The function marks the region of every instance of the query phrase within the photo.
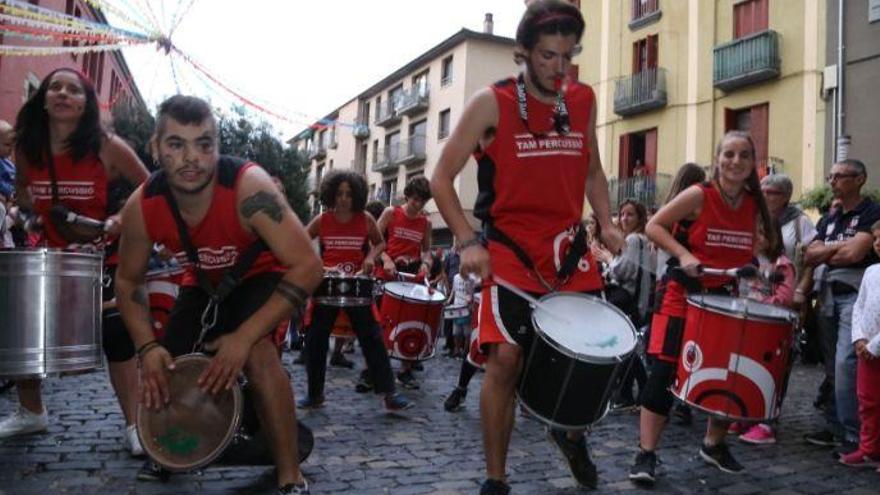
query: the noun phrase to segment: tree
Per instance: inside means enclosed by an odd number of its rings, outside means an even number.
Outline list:
[[[130,108],[128,105],[118,104],[112,108],[112,130],[133,148],[143,163],[150,169],[155,169],[148,145],[155,128],[155,118],[143,107]]]

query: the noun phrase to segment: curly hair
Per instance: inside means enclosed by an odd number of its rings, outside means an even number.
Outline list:
[[[409,180],[404,189],[404,198],[416,198],[426,202],[432,198],[432,195],[430,189],[430,184],[427,178],[421,175]]]
[[[351,189],[352,199],[352,211],[358,212],[363,211],[367,200],[367,186],[365,178],[360,174],[354,172],[343,170],[335,170],[329,172],[323,179],[321,183],[319,196],[322,204],[328,208],[334,208],[338,191],[342,183],[347,183]]]
[[[365,206],[365,210],[373,216],[375,220],[378,220],[386,208],[387,206],[383,201],[376,199],[368,202]]]
[[[648,218],[647,217],[647,210],[644,204],[633,198],[628,198],[619,205],[618,212],[618,216],[621,216],[624,206],[631,206],[634,208],[638,221],[635,232],[644,233]]]
[[[580,43],[585,27],[585,21],[579,9],[570,2],[562,0],[535,0],[529,4],[519,23],[516,33],[516,44],[524,50],[530,50],[534,48],[540,36],[546,34],[574,35]],[[518,52],[515,56],[516,62],[521,62],[525,55]]]
[[[90,153],[97,155],[100,151],[103,140],[107,135],[100,122],[100,111],[96,91],[90,80],[80,72],[69,68],[60,68],[52,71],[42,80],[39,86],[18,112],[15,126],[17,155],[24,157],[29,165],[39,169],[46,166],[50,146],[49,116],[46,110],[46,95],[53,77],[62,71],[74,74],[82,85],[86,99],[83,112],[75,129],[67,139],[65,144],[75,163]]]

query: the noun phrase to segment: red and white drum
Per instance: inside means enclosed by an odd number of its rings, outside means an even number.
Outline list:
[[[380,323],[383,333],[383,338],[391,357],[403,360],[418,361],[433,357],[442,322],[445,295],[440,291],[429,288],[424,285],[405,282],[385,282],[380,312]]]
[[[797,315],[785,308],[749,300],[717,295],[694,295],[689,297],[681,356],[679,361],[676,379],[671,390],[677,398],[690,405],[721,417],[734,420],[770,420],[778,417],[791,365],[791,354]]]
[[[146,274],[145,283],[149,301],[154,333],[160,341],[164,338],[165,328],[168,323],[169,317],[179,292],[179,286],[184,270],[178,266],[171,267],[163,265],[163,267],[151,270]]]
[[[469,349],[467,359],[469,363],[483,370],[488,359],[488,357],[479,345],[479,309],[480,299],[478,293],[471,305],[471,314],[476,316],[472,317],[471,324],[472,329],[470,338]]]

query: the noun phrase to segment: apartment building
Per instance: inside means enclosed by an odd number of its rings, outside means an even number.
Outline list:
[[[392,204],[400,201],[406,180],[419,175],[430,176],[445,143],[471,95],[498,80],[515,73],[517,68],[513,60],[514,40],[492,34],[491,14],[487,14],[484,32],[462,29],[329,113],[322,119],[287,142],[307,155],[311,162],[309,189],[314,193],[326,171],[342,168],[365,173],[370,189],[370,196]],[[471,213],[477,195],[476,162],[471,158],[454,184],[474,229],[480,226]],[[452,237],[433,201],[425,206],[434,230],[434,244],[451,245]],[[313,210],[316,214],[321,210],[317,197],[313,197]]]
[[[597,132],[603,165],[611,180],[613,203],[634,196],[655,207],[662,203],[676,169],[687,161],[710,165],[715,145],[725,131],[736,129],[750,131],[755,141],[760,174],[784,172],[791,176],[795,186],[795,199],[805,190],[822,183],[825,146],[825,105],[821,73],[825,64],[826,0],[586,0],[581,2],[587,24],[582,55],[578,58],[581,80],[593,86],[598,96]]]

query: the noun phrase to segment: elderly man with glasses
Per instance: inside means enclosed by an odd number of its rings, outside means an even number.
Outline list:
[[[880,205],[860,193],[867,179],[866,168],[863,162],[855,159],[846,159],[834,164],[827,178],[835,198],[840,200],[842,207],[823,216],[817,226],[817,237],[806,249],[804,260],[807,266],[827,265],[822,282],[824,288],[819,296],[820,326],[826,363],[834,362],[834,406],[826,409],[827,429],[805,436],[806,441],[813,444],[832,447],[844,444],[838,453],[845,453],[856,448],[859,437],[859,423],[856,378],[857,359],[851,339],[852,312],[862,277],[866,268],[880,260],[872,248],[871,225],[880,220]]]

